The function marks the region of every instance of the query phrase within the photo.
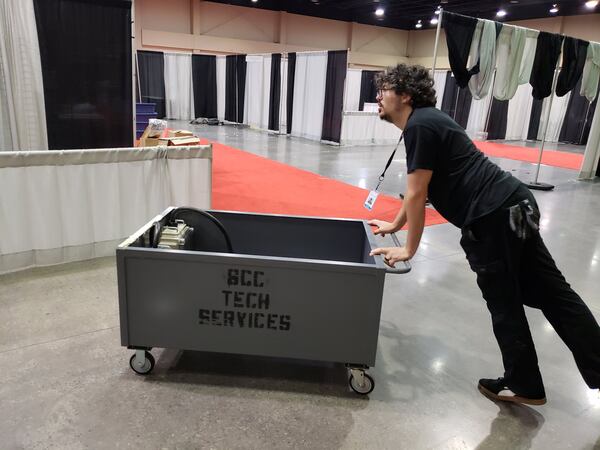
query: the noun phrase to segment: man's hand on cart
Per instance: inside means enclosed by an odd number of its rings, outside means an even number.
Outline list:
[[[381,235],[383,238],[387,234],[397,232],[400,228],[393,223],[375,219],[367,221],[368,225],[375,226],[374,235]]]
[[[370,254],[371,256],[378,255],[382,255],[385,263],[390,267],[395,268],[395,263],[411,259],[413,255],[410,254],[406,247],[386,247],[384,248],[377,248],[371,251]]]

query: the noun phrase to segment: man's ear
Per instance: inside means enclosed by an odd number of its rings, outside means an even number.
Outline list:
[[[408,104],[408,105],[412,104],[412,97],[408,94],[404,93],[400,95],[401,101],[404,104]]]

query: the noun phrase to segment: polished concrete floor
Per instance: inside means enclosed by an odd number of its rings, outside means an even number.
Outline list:
[[[586,389],[569,352],[538,310],[527,310],[547,390],[548,405],[534,408],[496,404],[479,395],[475,385],[479,377],[496,377],[502,374],[500,355],[492,333],[489,315],[458,243],[459,231],[450,225],[428,226],[410,274],[390,276],[386,279],[376,367],[370,370],[377,384],[369,398],[358,397],[347,389],[345,368],[334,365],[155,349],[157,366],[147,378],[135,375],[127,365],[131,352],[120,347],[115,264],[113,258],[25,271],[0,277],[0,449],[138,448],[151,449],[284,449],[600,449],[600,393]],[[535,192],[543,214],[543,237],[565,275],[600,320],[600,182],[577,182],[575,172],[543,166],[538,179],[557,185],[553,192]],[[195,126],[198,134],[248,151],[355,185],[371,188],[393,148],[389,147],[335,147],[232,127]],[[405,189],[405,159],[401,148],[382,187],[393,196]],[[496,159],[501,166],[527,181],[534,173],[532,164]],[[173,127],[188,128],[186,123],[174,123]]]

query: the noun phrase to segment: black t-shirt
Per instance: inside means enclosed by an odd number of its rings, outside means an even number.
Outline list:
[[[520,181],[507,172],[502,170],[477,149],[462,127],[453,120],[445,113],[433,107],[415,108],[408,121],[404,132],[407,160],[407,170],[409,174],[417,169],[426,169],[434,171],[428,189],[429,200],[439,213],[450,222],[461,228],[499,208],[503,203],[520,185]]]

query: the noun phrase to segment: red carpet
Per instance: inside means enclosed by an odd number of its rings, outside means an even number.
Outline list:
[[[539,156],[539,146],[536,148],[531,148],[490,142],[474,141],[475,145],[485,154],[489,156],[497,157],[533,163],[537,163]],[[583,155],[579,154],[549,150],[544,150],[542,158],[542,164],[555,167],[576,170],[580,170],[583,160]]]
[[[213,141],[213,209],[291,215],[362,219],[376,218],[389,221],[394,218],[402,205],[401,200],[382,195],[379,196],[372,211],[365,209],[363,204],[368,194],[367,190],[334,180],[217,143]],[[426,208],[426,225],[433,225],[447,222],[434,209]]]

